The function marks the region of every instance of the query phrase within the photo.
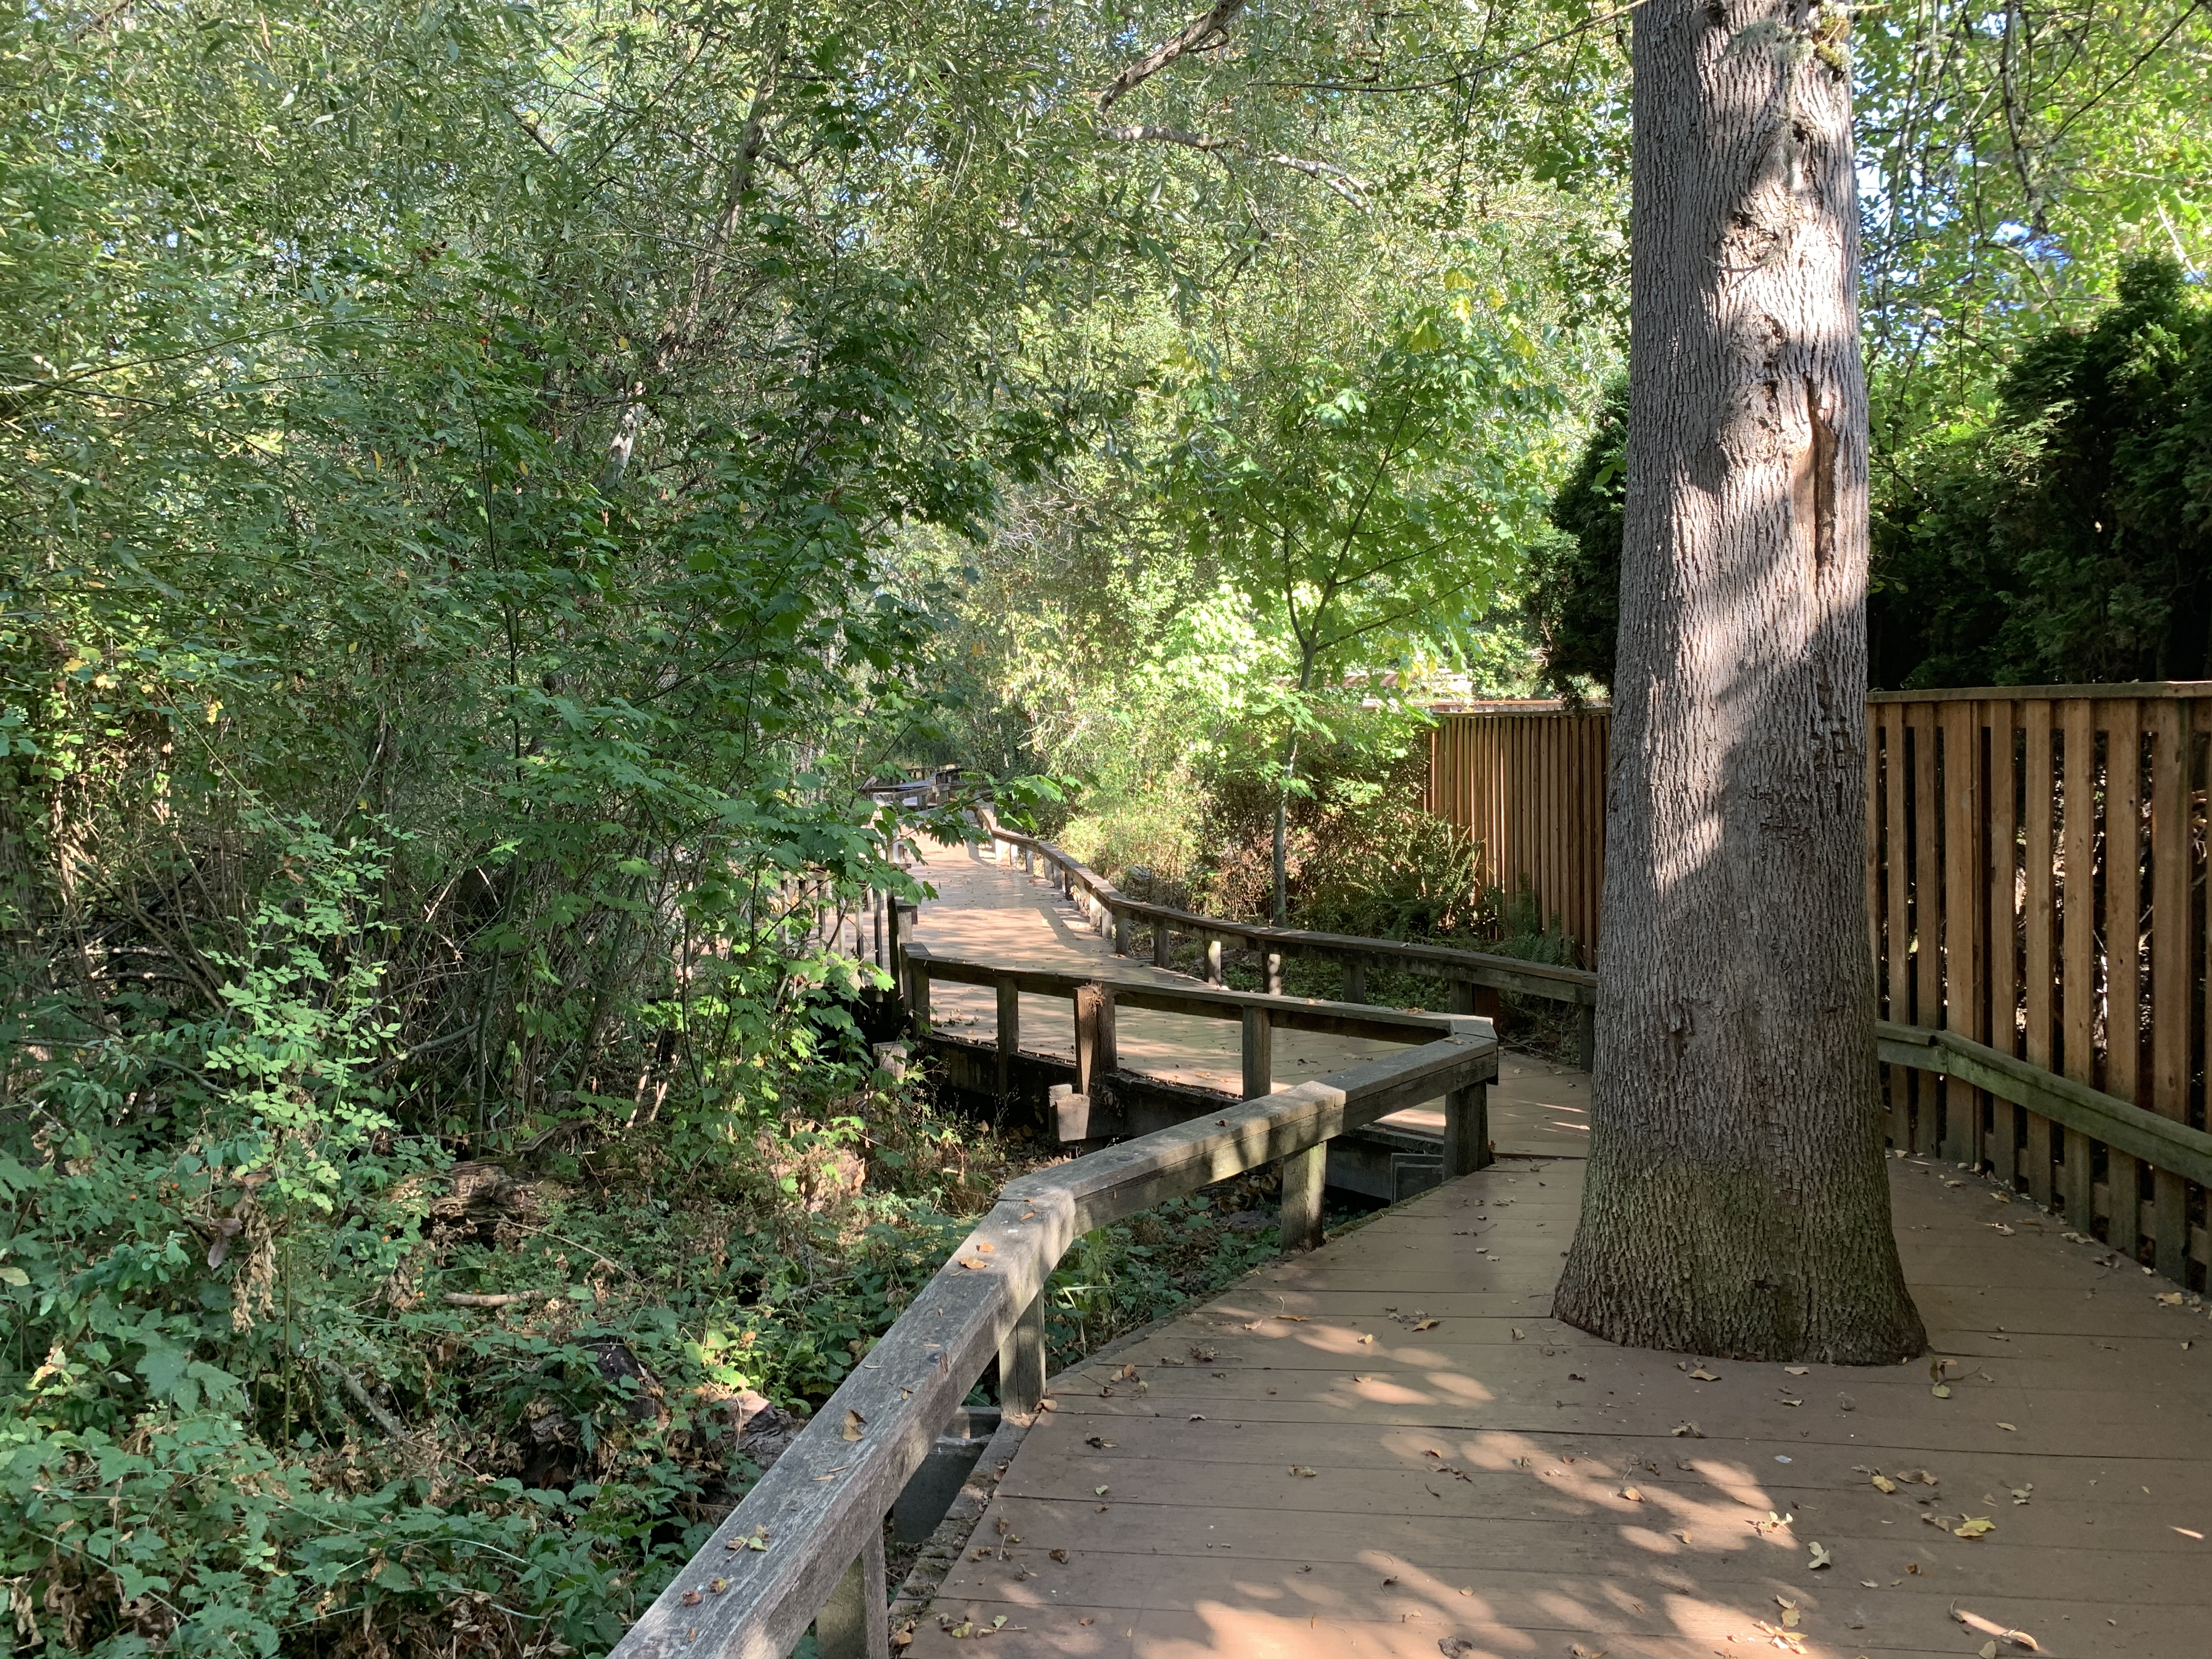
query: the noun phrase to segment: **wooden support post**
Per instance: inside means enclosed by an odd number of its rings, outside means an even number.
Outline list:
[[[1282,955],[1279,951],[1271,950],[1265,953],[1265,991],[1271,995],[1283,995]]]
[[[822,1659],[879,1659],[890,1650],[889,1604],[886,1588],[885,1554],[882,1529],[879,1525],[869,1530],[858,1556],[845,1571],[814,1620],[817,1649]]]
[[[1492,1163],[1487,1126],[1487,1085],[1480,1082],[1447,1093],[1443,1155],[1443,1175],[1448,1180],[1471,1173]]]
[[[930,1029],[931,984],[927,963],[910,958],[907,963],[907,981],[906,992],[909,1030],[917,1036],[927,1035]]]
[[[1077,1093],[1091,1097],[1098,1079],[1117,1069],[1114,996],[1111,988],[1093,982],[1077,987],[1073,996],[1077,1079],[1075,1086]]]
[[[873,960],[878,968],[887,968],[888,959],[885,954],[885,937],[884,910],[889,901],[888,896],[878,894],[873,909]]]
[[[1273,1092],[1272,1047],[1272,1018],[1267,1009],[1248,1007],[1243,1011],[1241,1038],[1242,1073],[1242,1096],[1246,1100],[1265,1097]]]
[[[2148,1106],[2163,1115],[2186,1121],[2191,1057],[2191,1008],[2195,989],[2190,927],[2192,876],[2192,712],[2188,703],[2163,700],[2154,706],[2152,766],[2152,1029]],[[2159,1273],[2178,1283],[2186,1283],[2189,1236],[2186,1180],[2171,1170],[2154,1170],[2150,1190],[2152,1261]]]
[[[1001,1343],[999,1352],[1000,1406],[1003,1412],[1023,1415],[1036,1413],[1043,1398],[1046,1373],[1046,1356],[1043,1293],[1032,1300]]]
[[[1367,981],[1367,963],[1363,958],[1347,958],[1343,966],[1343,983],[1342,1000],[1348,1003],[1364,1004],[1368,1001]]]
[[[1025,877],[1034,877],[1035,868],[1034,848],[1026,846],[1022,848],[1022,858],[1023,870]]]
[[[1172,933],[1164,922],[1155,921],[1152,933],[1152,959],[1155,966],[1163,969],[1169,967],[1171,959],[1172,944]]]
[[[1206,939],[1205,948],[1205,975],[1206,984],[1219,987],[1223,982],[1223,942],[1218,935]]]
[[[1454,1014],[1471,1016],[1477,1012],[1477,987],[1472,981],[1451,981],[1449,984],[1451,1011]]]
[[[1130,921],[1126,913],[1117,908],[1113,909],[1113,951],[1115,955],[1127,956],[1132,953],[1133,940]]]
[[[1019,992],[1015,983],[1001,981],[995,986],[997,1035],[997,1094],[1001,1103],[1010,1098],[1012,1060],[1019,1050]]]
[[[1312,1250],[1322,1243],[1322,1203],[1328,1145],[1326,1141],[1307,1150],[1285,1158],[1280,1163],[1281,1195],[1279,1222],[1280,1249],[1285,1254]]]

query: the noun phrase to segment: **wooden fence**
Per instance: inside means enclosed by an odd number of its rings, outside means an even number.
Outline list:
[[[2205,1188],[2191,1147],[2205,1127],[2207,745],[2212,745],[2212,682],[1876,693],[1869,701],[1868,896],[1881,1017],[1898,1026],[1934,1030],[1995,1052],[1942,1073],[1923,1055],[1884,1068],[1891,1141],[1897,1148],[1991,1166],[1999,1178],[2064,1210],[2075,1225],[2180,1282],[2199,1281],[2209,1257]],[[1428,806],[1483,839],[1486,878],[1510,890],[1525,881],[1589,955],[1597,941],[1607,716],[1548,704],[1502,704],[1443,714],[1432,739]],[[2012,1100],[1987,1087],[2007,1060],[2066,1086],[2011,1083]],[[2129,1109],[2140,1108],[2185,1133],[2146,1133]]]
[[[2198,683],[1877,694],[1870,699],[1868,799],[1869,913],[1882,1013],[1896,1024],[1943,1028],[2179,1125],[2204,1127],[2206,744],[2212,730],[2212,684]],[[1950,1079],[1889,1066],[1885,1078],[1893,1145],[1963,1163],[1981,1162],[2132,1258],[2144,1242],[2158,1270],[2179,1281],[2208,1259],[2203,1186],[2096,1138]]]
[[[1477,845],[1479,876],[1512,896],[1528,889],[1535,896],[1543,927],[1572,939],[1582,966],[1592,964],[1599,939],[1609,714],[1601,705],[1574,712],[1559,702],[1486,702],[1443,714],[1431,736],[1426,809],[1469,831]]]

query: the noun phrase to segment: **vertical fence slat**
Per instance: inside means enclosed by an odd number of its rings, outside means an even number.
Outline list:
[[[2053,704],[2045,698],[2028,704],[2023,720],[2024,878],[2024,1056],[2033,1064],[2051,1070],[2056,1052],[2056,961],[2057,906],[2054,824],[2056,814]],[[2023,1130],[2022,1161],[2029,1194],[2039,1206],[2049,1206],[2053,1194],[2052,1121],[2039,1114],[2027,1113]]]
[[[2166,1116],[2187,1122],[2192,1059],[2195,928],[2191,926],[2194,851],[2192,781],[2193,742],[2191,708],[2172,700],[2161,700],[2154,713],[2151,803],[2152,923],[2150,1108]],[[2187,1182],[2173,1171],[2153,1171],[2151,1237],[2154,1265],[2160,1273],[2180,1282],[2186,1275],[2189,1243]]]
[[[1985,1042],[2006,1054],[2016,1054],[2020,982],[2018,848],[2019,830],[2015,769],[2014,704],[2008,701],[1991,701],[1986,708],[1988,730],[1984,811],[1986,825],[1987,925],[1984,950],[1988,994]],[[2017,1170],[2016,1110],[2012,1103],[1990,1097],[1990,1129],[1984,1152],[1997,1180],[2009,1191]]]
[[[1907,729],[1912,751],[1912,793],[1909,804],[1912,861],[1914,953],[1914,1020],[1931,1028],[1942,1025],[1942,908],[1938,827],[1941,815],[1936,726],[1929,705],[1912,706]],[[1911,1151],[1933,1154],[1938,1148],[1940,1080],[1931,1074],[1915,1072],[1912,1078],[1915,1107]]]
[[[1982,940],[1981,917],[1985,886],[1981,858],[1980,735],[1978,709],[1970,702],[1944,703],[1940,719],[1942,775],[1944,1025],[1974,1041],[1981,1040]],[[1954,1080],[1945,1080],[1941,1154],[1955,1164],[1979,1161],[1978,1092]]]
[[[1910,979],[1912,963],[1909,902],[1910,861],[1908,851],[1906,807],[1909,761],[1904,731],[1904,710],[1893,705],[1884,709],[1884,797],[1887,1018],[1900,1024],[1911,1024],[1912,1003]],[[1900,1151],[1911,1151],[1913,1080],[1910,1068],[1894,1065],[1887,1068],[1891,1145]]]
[[[2063,748],[2063,786],[2061,833],[2063,873],[2061,924],[2061,1067],[2064,1074],[2094,1087],[2097,1079],[2094,1041],[2098,995],[2095,942],[2094,855],[2096,811],[2095,705],[2087,699],[2072,698],[2058,708]],[[2093,1229],[2093,1145],[2086,1133],[2069,1128],[2063,1133],[2063,1197],[2065,1212],[2075,1229],[2086,1232]]]
[[[2142,708],[2133,700],[2108,702],[2100,709],[2106,732],[2104,945],[2106,981],[2104,1087],[2106,1092],[2132,1103],[2138,1102],[2141,1046],[2140,914],[2142,894]],[[2109,1146],[2106,1150],[2107,1242],[2128,1258],[2134,1258],[2140,1224],[2137,1160]]]

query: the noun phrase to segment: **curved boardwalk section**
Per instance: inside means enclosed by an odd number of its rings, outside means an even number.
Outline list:
[[[1018,866],[997,865],[972,847],[923,843],[915,873],[933,884],[939,896],[921,905],[914,938],[951,955],[1063,971],[1109,964],[1117,975],[1188,984],[1188,980],[1132,957],[1113,956],[1108,943],[1045,879],[1024,876]],[[1492,1138],[1500,1155],[1579,1156],[1587,1138],[1588,1077],[1577,1069],[1526,1054],[1506,1054],[1488,1097]],[[1236,1026],[1157,1012],[1132,1012],[1121,1021],[1120,1063],[1165,1080],[1200,1087],[1235,1088],[1240,1073]],[[1284,1031],[1276,1037],[1276,1086],[1324,1075],[1388,1051],[1389,1045],[1358,1039]],[[1019,1001],[1023,1045],[1032,1051],[1073,1055],[1074,1032],[1066,1000],[1024,995]],[[997,1014],[988,989],[948,985],[937,992],[933,1014],[939,1027],[965,1035],[995,1036]],[[1443,1103],[1431,1102],[1383,1120],[1391,1129],[1441,1139]]]
[[[1550,1297],[1579,1200],[1579,1161],[1516,1159],[1432,1190],[1060,1377],[906,1651],[922,1659],[958,1659],[983,1633],[996,1659],[1200,1659],[1200,1656],[1694,1659],[1790,1651],[1836,1657],[2029,1652],[2004,1632],[2023,1632],[2043,1654],[2191,1659],[2212,1649],[2212,1335],[2197,1310],[2160,1303],[2172,1288],[2061,1234],[2063,1224],[1935,1164],[1893,1164],[1905,1263],[1946,1371],[1940,1398],[1926,1361],[1883,1370],[1740,1364],[1610,1347],[1549,1318]]]

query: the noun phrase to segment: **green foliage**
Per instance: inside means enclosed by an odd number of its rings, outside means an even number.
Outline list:
[[[1562,696],[1578,699],[1591,687],[1610,693],[1618,633],[1627,415],[1627,385],[1620,381],[1608,390],[1575,470],[1552,501],[1548,517],[1560,536],[1536,541],[1529,549],[1525,608],[1540,642],[1540,684]]]
[[[2056,328],[2031,340],[1999,382],[1992,413],[1939,436],[1885,473],[1875,537],[1875,683],[1905,686],[2194,678],[2212,676],[2212,307],[2170,261],[2153,259],[2130,267],[2112,304],[2087,328]]]

